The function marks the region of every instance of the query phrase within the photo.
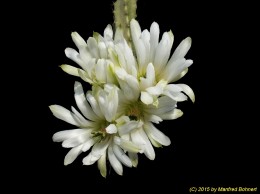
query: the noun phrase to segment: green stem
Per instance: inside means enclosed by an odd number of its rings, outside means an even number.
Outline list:
[[[130,28],[130,22],[131,20],[136,18],[137,0],[117,0],[114,4],[114,20],[116,28],[120,28],[122,30],[124,37],[128,43],[130,47],[132,47],[133,48],[131,35]]]

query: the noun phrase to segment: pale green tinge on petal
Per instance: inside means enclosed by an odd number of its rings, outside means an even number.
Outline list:
[[[100,158],[97,163],[98,163],[98,168],[100,171],[100,173],[105,179],[107,174],[106,161],[106,154],[107,153],[103,154]]]
[[[133,167],[137,167],[138,163],[138,154],[137,153],[129,152],[128,151],[128,155],[132,163]]]
[[[65,157],[64,161],[64,165],[67,165],[72,163],[82,151],[81,152],[82,145],[80,145],[78,146],[73,148],[69,151]]]
[[[195,100],[195,95],[193,91],[188,85],[184,84],[175,84],[177,85],[183,89],[183,92],[187,94],[194,104]]]
[[[112,146],[109,146],[108,151],[108,158],[111,165],[117,174],[122,175],[123,175],[123,168],[121,163],[119,162],[114,153],[113,150]]]
[[[186,69],[181,72],[181,73],[176,76],[175,77],[172,81],[172,82],[176,82],[177,81],[183,77],[184,77],[184,74],[185,76],[188,71],[188,68],[186,68]]]
[[[182,116],[183,114],[183,112],[179,109],[175,109],[167,113],[160,115],[161,118],[165,120],[171,120],[176,119]]]
[[[78,69],[78,74],[80,78],[86,82],[90,83],[91,85],[93,82],[91,79],[90,80],[88,75],[87,72],[84,71],[80,69]]]
[[[76,46],[80,49],[83,47],[87,46],[87,45],[84,39],[76,32],[72,32],[71,35],[72,39]]]
[[[150,134],[147,134],[149,138],[149,139],[154,147],[159,148],[161,148],[163,146],[155,140],[154,140]]]
[[[60,66],[63,71],[69,74],[74,76],[78,76],[79,78],[78,70],[80,69],[73,66],[65,64],[64,64]]]

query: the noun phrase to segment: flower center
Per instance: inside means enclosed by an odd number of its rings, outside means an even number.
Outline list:
[[[96,138],[100,141],[101,141],[108,135],[109,135],[106,131],[106,126],[110,125],[106,122],[103,123],[101,123],[99,127],[98,126],[97,130],[90,132],[92,133],[92,137],[95,138]]]
[[[139,120],[143,117],[143,113],[141,107],[143,106],[138,102],[133,103],[135,104],[131,104],[127,110],[127,116],[132,120]]]

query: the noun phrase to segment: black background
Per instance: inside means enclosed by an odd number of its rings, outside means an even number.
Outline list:
[[[75,80],[82,81],[63,72],[58,66],[65,63],[78,66],[66,57],[63,50],[67,47],[75,48],[70,36],[71,32],[76,31],[86,40],[94,31],[102,33],[107,24],[113,24],[112,1],[93,1],[61,3],[56,5],[46,3],[31,5],[34,9],[29,9],[29,17],[24,19],[30,30],[25,39],[26,46],[30,48],[30,54],[34,60],[25,64],[29,69],[32,82],[38,86],[33,89],[35,96],[29,98],[30,123],[27,127],[30,132],[27,137],[26,148],[25,166],[22,173],[29,174],[30,180],[24,185],[26,189],[33,189],[32,185],[37,185],[37,190],[43,190],[47,192],[55,191],[59,193],[68,191],[79,192],[112,192],[121,193],[129,190],[138,192],[140,188],[148,192],[157,189],[162,193],[178,191],[187,192],[191,186],[238,187],[256,187],[259,183],[259,160],[257,156],[259,152],[258,120],[259,116],[258,88],[257,84],[259,79],[256,69],[258,65],[255,29],[257,25],[253,20],[256,16],[252,8],[244,4],[234,4],[230,5],[215,2],[197,3],[191,1],[173,2],[162,0],[154,2],[147,0],[138,0],[137,19],[143,29],[149,29],[153,20],[159,23],[161,32],[172,30],[175,37],[173,48],[176,48],[180,41],[188,36],[192,37],[192,46],[187,56],[194,61],[185,77],[177,82],[188,84],[194,90],[196,97],[195,105],[188,101],[179,104],[179,108],[183,110],[184,114],[181,118],[173,121],[165,121],[157,127],[171,138],[172,144],[162,149],[155,149],[156,157],[153,162],[141,155],[139,159],[139,164],[137,168],[124,168],[124,176],[119,176],[111,169],[106,179],[102,178],[95,164],[91,166],[83,166],[81,161],[85,154],[80,155],[75,162],[68,166],[63,166],[63,160],[68,150],[62,148],[60,144],[52,142],[52,135],[56,132],[74,127],[55,118],[47,106],[54,104],[58,104],[68,108],[75,103],[73,96],[73,87]],[[89,88],[85,83],[85,90]],[[35,16],[36,21],[32,20]]]

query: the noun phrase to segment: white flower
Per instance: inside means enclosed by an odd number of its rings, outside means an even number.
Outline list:
[[[114,50],[116,56],[118,56],[119,64],[120,68],[115,67],[115,72],[118,78],[120,86],[123,90],[125,88],[121,86],[130,81],[136,85],[131,88],[133,93],[141,93],[141,101],[146,104],[152,104],[156,105],[159,96],[165,95],[176,101],[183,101],[188,99],[184,93],[186,93],[194,103],[195,97],[191,88],[185,84],[168,84],[177,81],[187,73],[189,66],[194,62],[191,60],[187,60],[184,58],[191,45],[191,38],[187,38],[182,41],[173,53],[170,59],[169,59],[173,42],[173,36],[172,32],[164,32],[161,40],[159,43],[159,25],[155,22],[151,25],[150,32],[147,30],[141,31],[139,24],[136,20],[132,20],[130,24],[131,33],[136,54],[136,60],[131,57],[133,56],[125,53],[130,49],[128,45],[124,39],[115,45],[121,49]],[[130,57],[131,61],[138,61],[135,63],[128,63],[121,55]],[[136,68],[136,70],[129,69],[129,67]]]
[[[115,85],[105,84],[103,90],[99,87],[95,88],[92,92],[89,91],[85,97],[82,86],[79,82],[75,82],[74,90],[76,103],[84,117],[72,106],[72,112],[58,105],[54,105],[50,106],[52,113],[58,118],[62,120],[78,127],[77,129],[67,130],[58,132],[53,135],[53,141],[58,142],[62,142],[62,146],[66,148],[72,148],[65,157],[64,164],[67,165],[73,162],[80,153],[88,151],[92,147],[91,151],[83,160],[83,165],[90,165],[98,161],[98,167],[102,176],[106,177],[106,164],[107,156],[111,165],[118,175],[122,175],[123,171],[122,164],[129,167],[136,166],[137,164],[137,153],[142,151],[140,147],[130,141],[129,136],[127,133],[136,128],[141,127],[143,123],[138,121],[132,121],[126,116],[117,117],[118,99],[118,89]],[[128,155],[124,153],[128,151]]]
[[[155,22],[150,26],[150,31],[146,30],[141,31],[139,23],[133,19],[130,23],[131,37],[133,42],[133,48],[127,43],[120,29],[116,29],[115,34],[109,24],[104,31],[104,36],[96,33],[86,41],[76,32],[72,32],[72,38],[79,51],[67,47],[65,51],[66,56],[78,64],[82,68],[78,68],[68,65],[61,65],[62,69],[69,74],[80,77],[93,86],[91,91],[85,96],[81,85],[77,81],[75,85],[75,98],[78,106],[84,117],[72,107],[72,113],[66,109],[57,105],[50,106],[53,114],[57,117],[80,128],[56,133],[53,137],[54,141],[62,141],[64,147],[73,147],[65,158],[65,165],[73,162],[76,157],[82,152],[85,152],[93,146],[92,151],[83,160],[84,165],[90,165],[97,161],[102,176],[106,177],[106,163],[107,157],[115,171],[121,175],[123,171],[122,164],[129,167],[138,165],[138,157],[137,153],[143,153],[152,161],[155,157],[154,147],[168,146],[171,142],[169,138],[154,126],[153,123],[157,124],[164,120],[169,120],[178,118],[183,114],[181,110],[177,109],[177,102],[187,100],[187,96],[194,102],[195,96],[191,88],[185,84],[172,84],[186,74],[190,65],[194,61],[184,58],[191,46],[191,38],[187,38],[183,40],[171,55],[171,51],[174,39],[172,32],[164,32],[159,42],[159,25]]]

